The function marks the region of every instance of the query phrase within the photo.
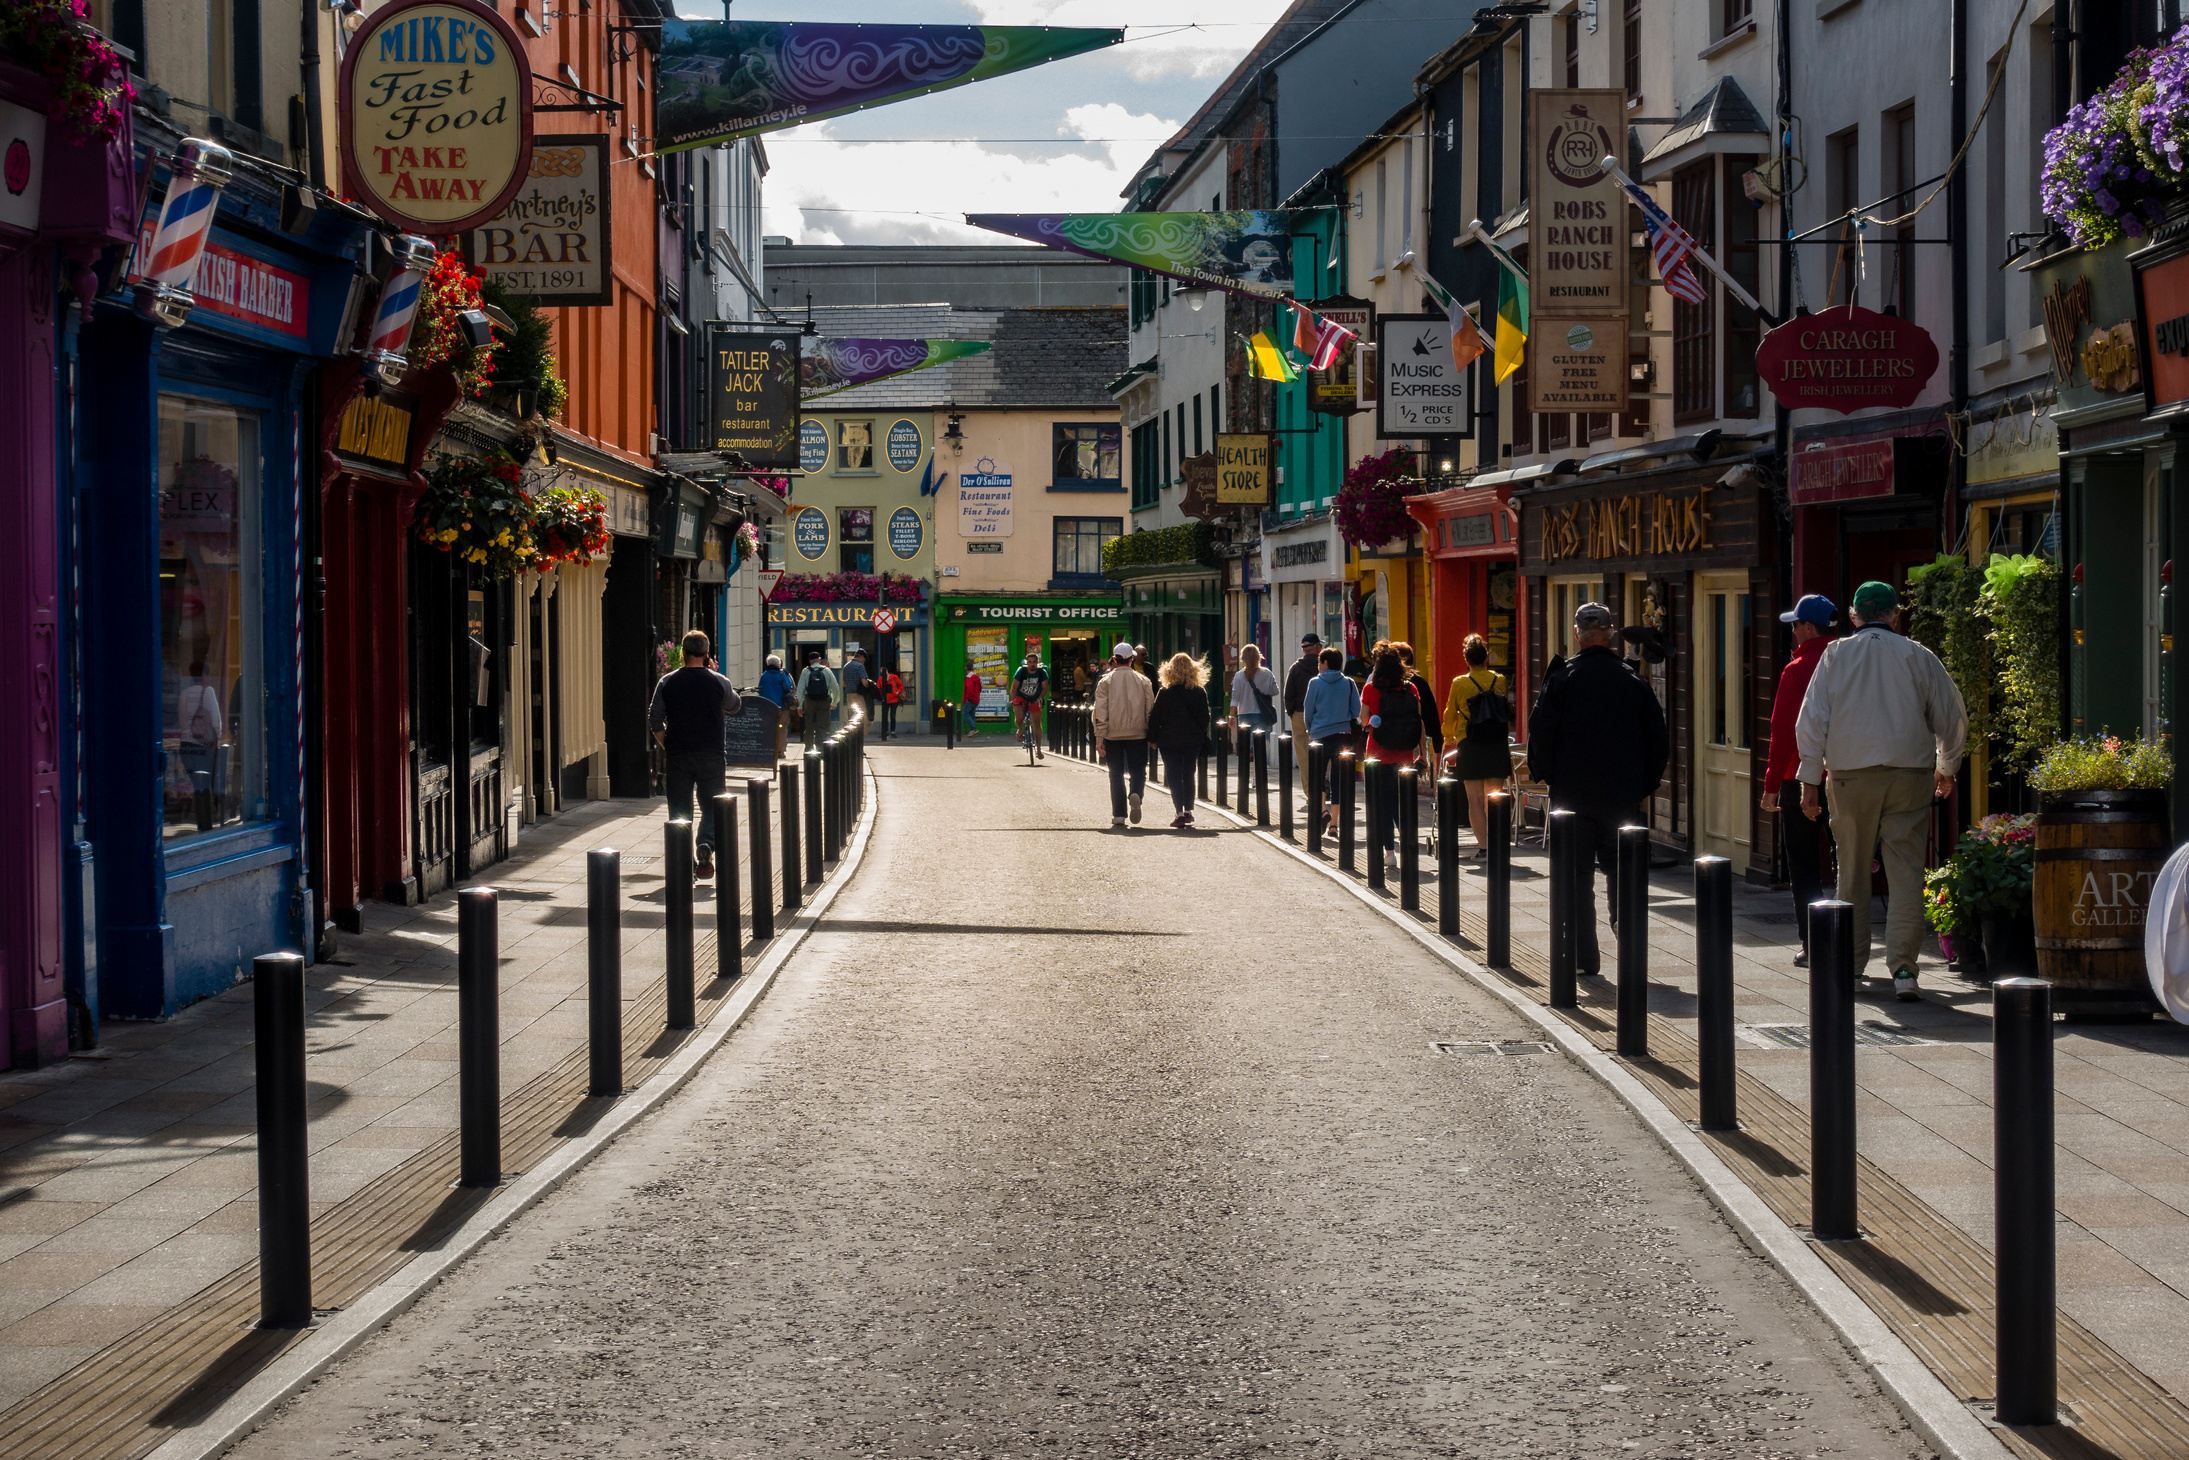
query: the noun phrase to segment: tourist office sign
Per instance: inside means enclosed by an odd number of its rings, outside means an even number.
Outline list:
[[[502,286],[543,306],[598,307],[613,303],[612,240],[608,206],[609,140],[604,132],[535,136],[526,183],[500,215],[470,233],[466,246],[467,259]]]
[[[708,440],[712,450],[739,453],[747,469],[766,471],[801,468],[799,371],[801,338],[796,330],[778,326],[759,329],[717,325],[709,334],[710,375]]]
[[[366,17],[344,52],[337,92],[345,192],[400,229],[437,238],[465,232],[498,218],[528,180],[533,143],[532,72],[518,34],[494,10],[471,0],[396,0]]]
[[[1913,404],[1938,368],[1941,353],[1928,331],[1903,319],[1853,305],[1840,305],[1792,319],[1766,334],[1755,353],[1758,374],[1780,404],[1792,408],[1826,408],[1845,414],[1876,405],[1903,408]]]

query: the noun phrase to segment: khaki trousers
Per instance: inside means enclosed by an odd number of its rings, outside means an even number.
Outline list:
[[[1309,739],[1304,713],[1294,712],[1289,714],[1290,730],[1293,741],[1294,764],[1304,772],[1307,758],[1307,747]]]
[[[1875,845],[1887,879],[1886,971],[1916,970],[1924,933],[1922,894],[1924,860],[1934,785],[1930,768],[1870,767],[1846,772],[1830,771],[1826,780],[1832,830],[1839,854],[1838,897],[1853,906],[1853,962],[1857,978],[1865,975],[1871,944],[1871,847]]]

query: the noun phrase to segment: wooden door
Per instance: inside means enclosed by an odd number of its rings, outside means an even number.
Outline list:
[[[1747,867],[1752,833],[1753,799],[1746,669],[1751,606],[1746,574],[1699,574],[1696,584],[1693,656],[1695,668],[1696,853],[1729,857],[1737,868]]]

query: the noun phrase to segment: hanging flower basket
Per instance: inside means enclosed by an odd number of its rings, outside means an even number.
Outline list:
[[[1344,540],[1356,547],[1379,545],[1406,537],[1415,525],[1405,506],[1404,498],[1420,484],[1409,477],[1415,466],[1414,453],[1400,447],[1377,456],[1365,457],[1346,472],[1335,502],[1335,517]]]
[[[128,105],[135,96],[120,55],[89,25],[86,0],[12,0],[0,8],[0,55],[36,70],[53,85],[57,97],[53,115],[76,146],[112,142],[119,134]]]
[[[494,362],[499,346],[493,342],[479,346],[470,345],[458,317],[464,312],[482,309],[481,282],[484,270],[471,268],[454,249],[444,251],[425,280],[409,352],[409,363],[416,368],[446,367],[455,375],[464,396],[475,398],[485,394],[493,385]]]
[[[558,563],[589,564],[610,551],[611,539],[605,500],[599,491],[579,487],[555,486],[533,497],[536,512],[535,537],[541,557],[532,565],[536,571],[546,571]]]
[[[539,564],[538,507],[521,486],[521,471],[507,456],[466,456],[440,455],[427,475],[428,487],[418,504],[414,519],[419,539],[476,567],[490,580],[500,580]]]
[[[2184,27],[2165,46],[2131,53],[2119,74],[2102,90],[2068,111],[2063,123],[2046,135],[2040,186],[2044,212],[2064,226],[2073,242],[2088,249],[2146,234],[2164,216],[2166,205],[2179,197],[2189,176],[2189,27]]]
[[[924,600],[926,585],[923,580],[906,577],[843,572],[835,574],[785,574],[770,597],[772,602],[874,602],[916,604]]]

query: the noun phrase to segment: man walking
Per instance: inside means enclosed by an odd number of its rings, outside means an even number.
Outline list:
[[[1897,997],[1908,1002],[1918,998],[1917,967],[1923,932],[1921,893],[1927,821],[1933,801],[1950,796],[1965,747],[1967,720],[1963,698],[1935,654],[1891,627],[1898,607],[1896,591],[1885,582],[1869,581],[1855,591],[1850,619],[1857,632],[1830,645],[1811,676],[1796,724],[1802,809],[1811,818],[1819,811],[1819,788],[1829,773],[1828,797],[1839,858],[1838,896],[1853,906],[1853,958],[1858,979],[1867,968],[1871,935],[1870,849],[1876,845],[1888,884],[1886,958]]]
[[[1826,825],[1800,809],[1799,756],[1796,723],[1816,666],[1831,641],[1826,635],[1835,607],[1825,596],[1812,594],[1801,598],[1792,611],[1780,615],[1780,622],[1790,624],[1795,653],[1779,674],[1771,715],[1765,787],[1758,801],[1762,812],[1777,814],[1780,843],[1785,852],[1801,947],[1794,966],[1809,966],[1809,906],[1821,897],[1821,857]]]
[[[1100,755],[1109,768],[1113,828],[1140,822],[1147,767],[1147,721],[1156,693],[1146,676],[1133,670],[1134,646],[1122,640],[1114,647],[1112,669],[1097,683],[1090,715]]]
[[[1584,869],[1575,913],[1575,963],[1582,976],[1597,976],[1601,969],[1594,908],[1594,873],[1585,868],[1591,855],[1605,876],[1613,925],[1617,920],[1617,834],[1622,825],[1644,823],[1641,804],[1661,782],[1671,752],[1664,713],[1651,689],[1614,650],[1615,621],[1608,607],[1588,602],[1575,611],[1573,623],[1578,652],[1546,681],[1528,725],[1528,761],[1535,774],[1549,785],[1552,808],[1576,813]]]
[[[786,747],[790,711],[796,707],[791,704],[793,682],[783,668],[782,655],[770,653],[765,660],[765,667],[755,688],[759,696],[776,708],[775,751],[778,760],[782,760]]]
[[[840,680],[847,705],[856,700],[855,706],[864,719],[872,720],[870,697],[872,681],[865,664],[863,649],[850,649]]]
[[[841,690],[837,677],[825,663],[825,651],[817,646],[809,646],[804,652],[805,662],[799,678],[797,698],[803,725],[802,744],[807,748],[818,748],[829,736],[833,708],[841,699]]]
[[[725,787],[724,719],[742,712],[741,699],[728,680],[709,668],[710,640],[704,632],[694,629],[681,639],[682,667],[658,680],[648,713],[648,727],[666,752],[669,818],[696,821],[696,878],[707,879],[713,876],[714,799]],[[695,790],[699,799],[695,819],[693,801]]]
[[[1320,670],[1321,642],[1317,634],[1310,632],[1303,635],[1300,641],[1300,655],[1288,669],[1284,685],[1283,702],[1291,725],[1295,762],[1303,765],[1310,734],[1304,710],[1307,687]]]

